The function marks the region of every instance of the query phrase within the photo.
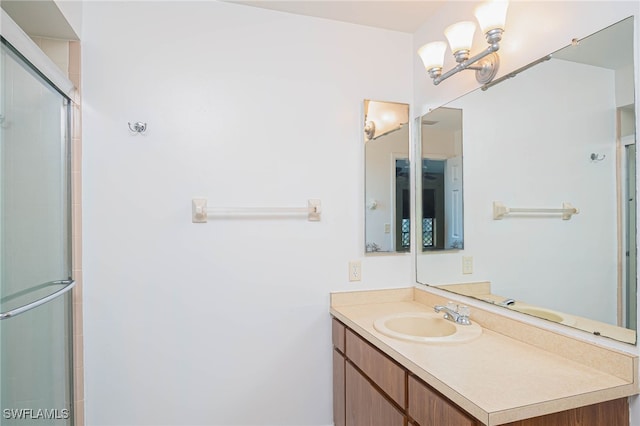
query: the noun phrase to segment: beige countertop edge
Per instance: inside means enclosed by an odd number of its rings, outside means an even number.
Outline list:
[[[489,419],[488,426],[495,426],[530,418],[581,407],[630,396],[636,393],[633,384],[629,384],[578,395],[560,399],[547,401],[542,403],[519,407],[512,409],[489,413]]]
[[[434,388],[470,414],[488,426],[492,426],[566,410],[619,398],[633,395],[637,393],[636,383],[630,383],[623,385],[546,401],[534,404],[493,412],[488,412],[463,395],[451,388],[447,384],[433,376],[428,372],[408,358],[377,338],[376,336],[336,309],[332,306],[329,313],[355,331],[383,352]],[[379,290],[370,298],[366,296],[367,302],[361,302],[357,304],[379,303],[382,296],[386,294],[385,302],[389,302],[389,292],[384,294],[385,290]],[[336,308],[349,305],[348,301],[353,300],[351,295],[347,293],[340,293]],[[402,291],[394,291],[393,301],[412,301],[412,298],[408,298],[407,293]],[[334,298],[332,293],[332,303]]]

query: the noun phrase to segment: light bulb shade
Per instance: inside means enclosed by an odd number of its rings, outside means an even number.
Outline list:
[[[418,49],[418,54],[421,58],[427,71],[436,68],[442,68],[444,63],[444,59],[445,51],[447,46],[445,42],[439,41],[435,42],[432,42],[424,45]]]
[[[409,108],[408,104],[365,100],[365,106],[364,110],[365,116],[365,125],[364,129],[365,139],[365,143],[378,138],[394,131],[398,130],[409,121]]]
[[[478,6],[475,10],[475,15],[478,21],[483,34],[485,34],[490,31],[496,29],[504,30],[508,5],[508,1],[502,0],[492,0]]]
[[[455,54],[460,51],[470,51],[473,41],[473,37],[475,30],[475,24],[470,21],[462,21],[447,27],[444,32],[448,41],[452,52]]]

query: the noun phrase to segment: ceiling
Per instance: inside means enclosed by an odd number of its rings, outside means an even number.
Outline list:
[[[445,0],[430,0],[424,1],[410,0],[253,0],[223,0],[231,3],[240,4],[248,6],[357,24],[407,33],[413,33],[445,4]],[[53,0],[1,0],[0,5],[29,35],[74,40],[78,38],[66,21]]]
[[[295,1],[261,0],[246,1],[242,0],[225,0],[229,2],[267,9],[340,21],[403,32],[408,33],[413,33],[439,9],[444,5],[446,1],[426,1],[354,0],[299,0]]]
[[[57,5],[54,0],[1,0],[0,5],[5,12],[21,27],[24,32],[33,37],[40,37],[53,38],[67,40],[78,40],[79,38],[69,24]]]

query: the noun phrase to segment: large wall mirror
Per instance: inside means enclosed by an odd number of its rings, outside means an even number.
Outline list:
[[[460,135],[464,149],[464,251],[435,254],[426,250],[416,252],[417,278],[420,283],[436,286],[514,310],[629,343],[636,342],[636,158],[636,115],[634,77],[634,23],[631,17],[568,46],[425,115],[421,121],[423,159],[430,142],[429,129],[442,113],[460,116]],[[422,173],[416,181],[424,187],[431,164],[427,163],[415,168]],[[417,211],[425,210],[424,189],[417,192]],[[472,274],[463,274],[463,259],[472,261]]]
[[[364,100],[363,140],[365,148],[365,250],[366,254],[409,252],[411,235],[410,213],[411,209],[410,190],[409,135],[409,104],[400,103]]]

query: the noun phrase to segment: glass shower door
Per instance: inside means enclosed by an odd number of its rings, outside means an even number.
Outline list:
[[[72,387],[72,348],[71,293],[70,232],[69,101],[35,70],[3,39],[0,56],[0,316],[0,425],[72,425],[73,400]]]

